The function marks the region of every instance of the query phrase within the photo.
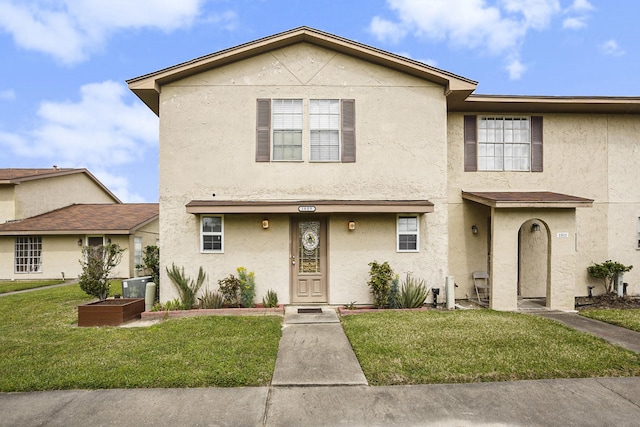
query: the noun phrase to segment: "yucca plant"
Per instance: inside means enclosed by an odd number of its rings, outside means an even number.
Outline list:
[[[173,264],[170,270],[167,266],[166,270],[169,278],[179,292],[180,299],[185,309],[189,310],[195,305],[196,299],[196,295],[206,279],[206,274],[201,267],[199,268],[198,277],[195,281],[184,274],[184,267],[180,268]]]
[[[262,300],[265,308],[272,308],[277,307],[278,303],[278,297],[276,291],[269,289],[266,295]]]
[[[419,279],[413,278],[408,272],[402,284],[397,301],[398,308],[420,308],[424,303],[428,294],[428,290],[423,279]]]
[[[215,291],[207,290],[198,298],[200,302],[200,308],[205,309],[219,309],[223,307],[224,298],[222,294]]]
[[[398,303],[400,289],[399,288],[400,276],[396,273],[393,279],[392,279],[390,287],[390,291],[388,299],[388,305],[390,309],[394,309],[399,308]]]

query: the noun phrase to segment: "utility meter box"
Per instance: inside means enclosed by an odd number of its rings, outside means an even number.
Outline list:
[[[123,298],[145,298],[146,288],[146,283],[151,282],[153,278],[150,276],[141,277],[128,279],[122,281],[122,294]]]

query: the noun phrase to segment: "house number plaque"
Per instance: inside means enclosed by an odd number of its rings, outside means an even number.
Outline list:
[[[315,206],[299,206],[298,209],[299,212],[315,212],[316,208]]]

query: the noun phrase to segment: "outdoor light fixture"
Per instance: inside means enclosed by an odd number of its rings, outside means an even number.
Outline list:
[[[352,231],[356,229],[356,222],[354,220],[350,220],[348,223],[348,229]]]
[[[531,232],[536,232],[540,231],[540,226],[539,224],[534,222],[531,227]]]
[[[478,234],[478,227],[476,225],[472,225],[471,228],[473,235]]]
[[[82,242],[82,238],[79,238],[77,242],[78,247],[79,246],[82,246],[83,240]]]
[[[269,227],[269,220],[267,219],[263,219],[262,222],[262,228],[264,229],[268,229]]]
[[[111,245],[112,241],[111,238],[108,238],[107,240],[107,244],[110,245]]]

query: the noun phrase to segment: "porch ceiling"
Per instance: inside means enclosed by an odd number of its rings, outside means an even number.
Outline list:
[[[278,200],[244,201],[230,200],[226,201],[212,200],[193,200],[186,205],[186,211],[193,214],[230,213],[236,214],[247,213],[265,214],[272,213],[294,214],[299,213],[420,213],[432,213],[435,205],[427,200],[296,200],[286,201]]]
[[[470,192],[462,191],[462,198],[491,207],[498,208],[567,208],[592,207],[593,200],[575,196],[545,191],[538,191],[526,192],[522,191],[490,192]]]

